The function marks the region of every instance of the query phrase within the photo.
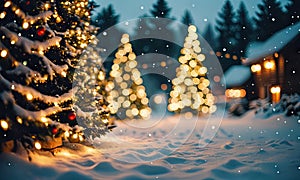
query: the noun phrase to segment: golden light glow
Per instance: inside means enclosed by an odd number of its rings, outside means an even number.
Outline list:
[[[5,58],[7,56],[8,52],[6,49],[1,50],[1,54],[0,52],[1,57]]]
[[[272,95],[271,97],[272,99],[272,103],[278,103],[280,100],[281,92],[280,94],[281,90],[280,86],[274,86],[270,88],[270,91]]]
[[[5,132],[7,130],[9,126],[7,122],[8,121],[2,120],[1,121],[1,127]]]
[[[45,6],[45,10],[48,10],[50,8],[50,4],[49,3],[45,3],[44,8]]]
[[[46,123],[48,120],[46,117],[41,117],[41,122]]]
[[[0,12],[0,17],[1,19],[5,18],[6,14],[6,12],[2,12],[1,14]]]
[[[64,135],[67,139],[70,135],[71,134],[67,131],[66,132],[65,130]]]
[[[37,141],[34,143],[34,147],[38,150],[40,150],[42,147],[41,143]]]
[[[275,65],[274,61],[266,61],[264,62],[264,66],[266,69],[270,69],[269,70],[274,68],[275,66]]]
[[[82,135],[79,135],[79,141],[81,141],[81,143],[84,139]]]
[[[72,137],[73,139],[77,139],[78,138],[78,134],[76,133],[72,135]]]
[[[162,96],[160,95],[156,95],[154,98],[154,102],[157,104],[161,104],[163,100]]]
[[[29,23],[27,22],[23,22],[22,26],[24,29],[28,29],[29,25]]]
[[[261,70],[261,65],[259,64],[255,64],[251,66],[251,71],[254,72],[260,72]]]
[[[282,92],[281,91],[281,90],[280,86],[275,86],[271,87],[270,92],[273,94]]]
[[[22,120],[20,117],[17,117],[16,119],[19,124],[22,124],[23,121]]]
[[[20,9],[16,9],[18,10],[15,10],[15,14],[17,14],[17,16],[20,12]]]
[[[27,93],[26,96],[27,100],[31,101],[32,99],[33,101],[33,95],[29,93]]]
[[[62,77],[66,77],[67,75],[68,74],[64,71],[62,71],[61,74]]]
[[[11,5],[11,1],[7,1],[4,5],[5,8],[6,6],[6,8],[10,6]]]
[[[243,89],[227,89],[225,92],[226,97],[231,98],[242,98],[246,96],[246,91]]]

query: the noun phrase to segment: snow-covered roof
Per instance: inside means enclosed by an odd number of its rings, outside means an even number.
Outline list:
[[[246,57],[247,57],[243,63],[247,65],[257,62],[258,60],[267,56],[281,50],[284,47],[297,36],[300,32],[300,21],[296,24],[288,27],[278,32],[272,36],[264,42],[256,42],[250,43],[250,44],[247,49],[247,52]]]
[[[248,66],[238,65],[234,65],[228,69],[225,73],[223,77],[222,82],[226,84],[227,87],[240,86],[243,84],[250,78],[251,74],[250,68]]]

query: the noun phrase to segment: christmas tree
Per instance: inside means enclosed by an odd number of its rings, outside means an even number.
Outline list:
[[[78,125],[77,119],[80,118],[88,119],[93,117],[95,112],[89,114],[80,109],[78,106],[74,106],[74,96],[81,87],[73,85],[73,76],[78,66],[81,54],[93,37],[91,28],[89,24],[90,16],[90,10],[88,7],[88,0],[56,1],[31,0],[25,1],[14,0],[6,1],[0,5],[1,18],[0,23],[0,33],[1,37],[0,46],[1,55],[0,64],[0,117],[1,123],[0,136],[0,142],[16,141],[21,142],[24,147],[29,149],[33,147],[40,149],[51,149],[62,144],[62,140],[67,140],[71,142],[79,142],[84,140],[83,128]],[[108,119],[102,117],[101,120],[96,119],[93,121],[99,121],[98,126],[106,127]],[[94,98],[95,103],[98,99]]]
[[[107,87],[107,91],[111,91],[108,97],[108,101],[110,102],[110,110],[112,114],[117,114],[119,119],[132,118],[141,118],[145,119],[150,118],[151,110],[148,106],[149,101],[146,94],[145,87],[142,85],[143,81],[141,77],[141,73],[137,68],[136,54],[132,51],[132,46],[129,40],[129,34],[124,34],[121,39],[121,45],[115,55],[115,57],[110,75],[112,81],[108,82]]]
[[[207,68],[203,66],[202,62],[205,60],[205,55],[201,54],[200,41],[198,40],[198,36],[196,32],[196,26],[192,25],[188,27],[188,35],[185,39],[184,47],[181,50],[181,56],[179,57],[179,61],[181,64],[176,70],[176,77],[172,81],[173,86],[170,95],[169,103],[168,108],[171,111],[179,112],[182,110],[190,110],[195,112],[208,113],[212,113],[216,111],[216,107],[214,104],[214,97],[209,88],[210,82],[205,76],[207,72]]]
[[[74,76],[73,86],[78,88],[75,94],[75,104],[74,109],[78,110],[78,115],[80,115],[77,120],[79,125],[85,127],[85,135],[89,135],[89,138],[92,139],[100,135],[105,134],[106,131],[114,127],[113,123],[110,118],[110,112],[108,108],[109,103],[106,99],[108,93],[105,88],[107,82],[106,78],[106,74],[100,54],[102,53],[102,49],[98,47],[98,40],[96,36],[92,36],[90,40],[90,44],[85,50],[80,57],[77,66]],[[95,32],[98,31],[94,27]]]

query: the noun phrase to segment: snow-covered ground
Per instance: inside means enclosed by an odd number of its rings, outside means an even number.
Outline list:
[[[32,155],[32,162],[19,158],[13,154],[4,153],[0,155],[0,169],[1,178],[8,179],[126,179],[130,180],[137,179],[261,179],[300,179],[300,120],[296,117],[286,117],[281,114],[274,115],[266,119],[256,118],[254,111],[250,111],[240,118],[228,117],[221,118],[218,116],[182,119],[178,116],[169,117],[162,120],[136,121],[117,122],[118,127],[111,133],[99,140],[95,140],[96,149],[81,146],[73,147],[74,151],[65,149],[56,150],[55,156],[48,156],[36,154]]]

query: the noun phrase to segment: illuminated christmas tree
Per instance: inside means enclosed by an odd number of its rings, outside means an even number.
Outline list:
[[[83,128],[79,126],[76,120],[79,118],[84,118],[88,119],[93,116],[74,106],[74,96],[80,87],[73,86],[73,76],[76,69],[83,50],[87,47],[89,42],[93,37],[89,23],[90,17],[90,10],[88,7],[88,0],[53,0],[49,1],[39,0],[30,0],[26,1],[14,0],[7,0],[0,4],[0,51],[1,55],[0,60],[0,119],[1,123],[0,134],[0,143],[12,141],[10,140],[21,142],[25,148],[50,149],[62,145],[62,140],[73,142],[79,142],[84,140]],[[101,121],[102,127],[108,123],[106,118]],[[100,101],[95,98],[94,101]]]
[[[185,39],[184,47],[181,50],[181,55],[178,60],[181,64],[176,70],[176,77],[172,81],[173,86],[170,95],[169,103],[168,108],[171,111],[179,112],[182,110],[191,110],[197,113],[199,112],[204,113],[212,113],[216,111],[216,107],[214,104],[214,97],[209,88],[210,82],[205,76],[207,72],[207,68],[203,66],[202,62],[205,60],[205,55],[201,54],[200,41],[198,40],[198,36],[196,32],[196,26],[192,25],[188,27],[188,35]]]
[[[75,109],[79,110],[83,117],[78,117],[78,124],[86,128],[84,131],[86,135],[92,136],[91,139],[98,137],[103,134],[109,129],[115,127],[112,122],[110,118],[110,112],[108,108],[109,103],[106,99],[108,93],[105,88],[106,84],[107,84],[106,75],[101,57],[100,56],[102,49],[98,47],[98,40],[95,35],[90,38],[90,43],[81,56],[78,65],[77,63],[78,68],[74,75],[74,86],[78,88],[76,94]]]
[[[121,45],[115,55],[115,57],[110,75],[112,81],[108,82],[106,89],[111,92],[108,98],[109,103],[110,101],[110,110],[112,114],[117,114],[118,118],[122,119],[129,118],[141,118],[145,119],[150,118],[151,110],[148,106],[149,101],[146,94],[145,87],[142,85],[143,81],[141,77],[141,73],[137,68],[136,54],[132,51],[132,46],[130,43],[128,34],[124,34],[121,39]]]

